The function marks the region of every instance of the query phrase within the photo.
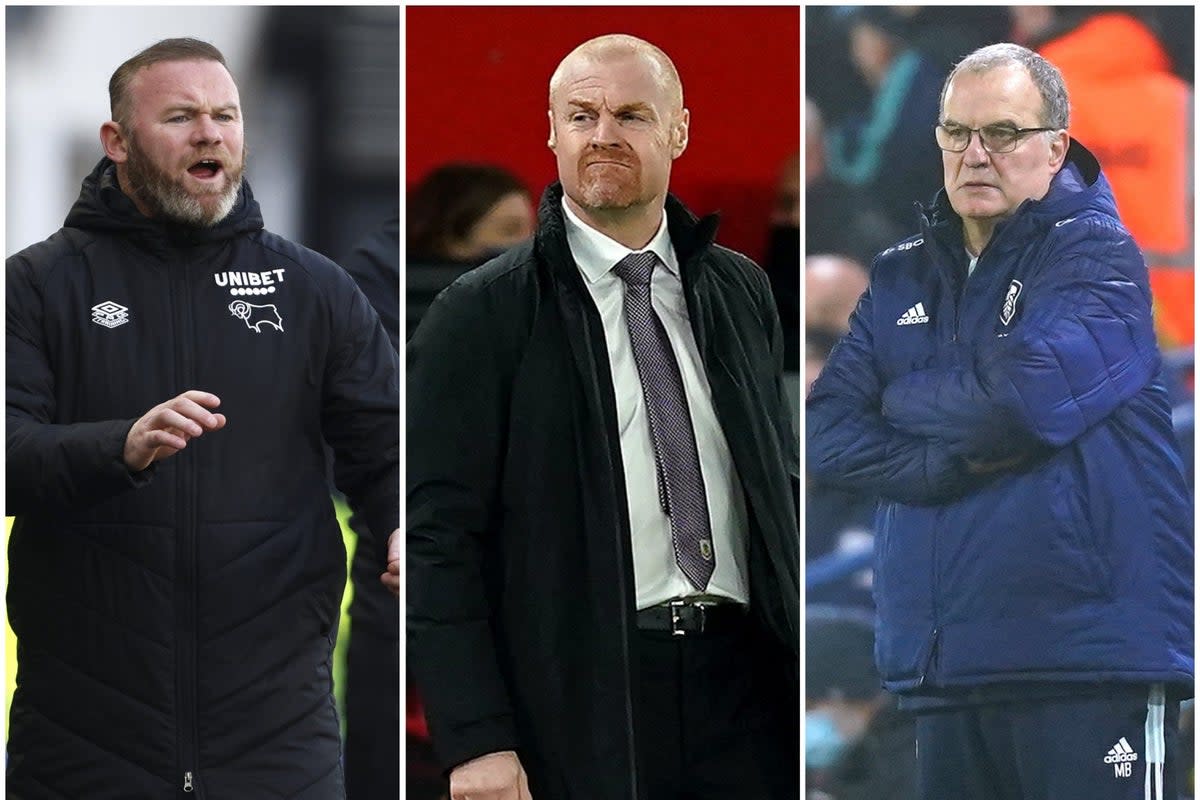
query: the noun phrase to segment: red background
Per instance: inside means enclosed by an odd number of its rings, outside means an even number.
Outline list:
[[[661,47],[673,59],[683,83],[685,105],[691,112],[689,149],[673,164],[671,189],[697,214],[722,212],[718,241],[760,260],[778,174],[785,157],[799,150],[800,93],[799,8],[767,7],[490,7],[410,7],[406,9],[406,175],[410,187],[441,163],[458,160],[495,163],[518,174],[536,197],[556,178],[553,156],[546,146],[548,78],[562,58],[584,40],[607,33],[629,33]]]

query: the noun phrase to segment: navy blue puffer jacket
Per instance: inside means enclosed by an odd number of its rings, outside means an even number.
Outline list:
[[[900,692],[1011,681],[1162,681],[1190,686],[1192,674],[1192,514],[1153,331],[1147,272],[1141,253],[1119,220],[1109,186],[1093,156],[1073,141],[1064,166],[1041,201],[1027,201],[998,226],[968,280],[961,224],[942,192],[924,218],[921,233],[881,253],[873,263],[871,284],[807,401],[807,465],[814,475],[881,496],[876,539],[877,660],[887,688]],[[1016,464],[988,474],[973,474],[968,462]]]

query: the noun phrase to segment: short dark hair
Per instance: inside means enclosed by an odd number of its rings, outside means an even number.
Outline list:
[[[157,63],[179,61],[214,61],[229,69],[220,50],[211,44],[194,38],[173,38],[160,41],[143,50],[120,65],[109,80],[110,110],[113,120],[125,127],[130,109],[128,94],[130,84],[137,71]]]
[[[473,226],[501,199],[515,193],[531,196],[527,187],[512,173],[500,167],[485,164],[451,163],[436,168],[408,193],[406,237],[408,250],[413,256],[424,258],[446,258],[448,243],[466,238]]]

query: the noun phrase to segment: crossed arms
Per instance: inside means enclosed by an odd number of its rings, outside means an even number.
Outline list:
[[[1160,361],[1154,337],[1149,298],[1140,254],[1128,236],[1085,239],[1091,226],[1081,226],[1028,282],[1024,313],[1008,337],[990,337],[977,346],[968,366],[920,368],[886,381],[876,345],[871,290],[867,290],[852,318],[850,331],[834,350],[807,402],[807,467],[814,476],[874,493],[888,500],[917,504],[941,504],[970,492],[990,471],[1015,468],[1042,450],[1064,447],[1136,395],[1156,374]]]

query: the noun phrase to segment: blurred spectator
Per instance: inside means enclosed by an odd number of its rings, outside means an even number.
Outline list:
[[[805,394],[820,372],[828,358],[829,354],[840,337],[837,333],[819,328],[807,328],[805,332]]]
[[[874,543],[874,516],[878,501],[873,496],[821,482],[811,476],[806,478],[805,531],[805,559],[810,567],[820,559],[840,557],[849,558],[871,551]],[[816,580],[810,572],[804,595],[807,603],[829,603],[866,609],[874,609],[872,593],[872,571],[868,566],[833,580]],[[840,337],[836,333],[822,329],[808,329],[805,336],[806,358],[805,393]]]
[[[1163,347],[1187,347],[1194,342],[1193,185],[1191,128],[1193,91],[1189,84],[1171,72],[1170,58],[1148,23],[1133,10],[1034,6],[1012,8],[1014,29],[1063,73],[1071,101],[1071,135],[1093,151],[1109,179],[1123,221],[1144,252],[1150,271],[1157,333]]]
[[[469,164],[450,164],[434,170],[411,192],[408,211],[408,249],[410,257],[433,262],[481,263],[532,235],[531,197],[525,186],[512,174],[498,167]]]
[[[887,218],[907,232],[915,229],[919,218],[913,204],[931,200],[939,185],[941,158],[931,130],[937,122],[939,95],[946,71],[935,67],[906,41],[909,34],[905,19],[886,6],[866,6],[856,10],[850,30],[850,46],[854,64],[874,93],[870,113],[855,115],[833,127],[828,138],[827,167],[832,177],[874,198]]]
[[[393,800],[399,796],[400,750],[400,713],[399,602],[379,580],[379,569],[367,547],[356,545],[351,570],[353,597],[349,611],[351,622],[346,671],[346,735],[344,753],[347,800]],[[399,351],[399,210],[339,262],[371,302],[394,348]],[[350,521],[360,543],[370,540],[361,515],[355,514]]]
[[[821,254],[807,256],[805,262],[805,319],[806,333],[816,329],[827,331],[838,337],[849,330],[849,317],[856,307],[859,299],[868,286],[867,270],[857,261],[841,255]]]
[[[771,217],[772,226],[799,228],[801,222],[800,209],[800,155],[798,151],[786,160],[781,168],[777,187],[775,203]]]
[[[851,259],[835,255],[817,255],[807,257],[805,264],[806,351],[805,366],[805,393],[816,377],[833,347],[848,329],[848,320],[868,284],[867,272],[862,265]],[[807,478],[806,484],[805,529],[806,560],[811,564],[815,559],[836,553],[847,554],[871,548],[873,540],[873,519],[877,498]],[[847,579],[828,586],[813,587],[806,590],[806,601],[844,604],[872,608],[871,571],[867,569],[856,572]]]
[[[854,67],[849,48],[849,8],[834,6],[808,6],[805,10],[805,61],[807,80],[806,94],[822,111],[828,124],[833,124],[869,105],[871,101],[871,91]]]
[[[915,726],[911,717],[896,710],[895,701],[884,692],[873,659],[874,637],[872,616],[864,612],[828,606],[809,606],[806,615],[806,686],[805,747],[806,783],[810,800],[916,800]]]
[[[407,335],[411,335],[428,305],[439,292],[462,274],[532,235],[534,225],[531,194],[515,175],[499,167],[480,164],[448,164],[434,170],[409,192],[407,212],[406,280],[407,294]]]
[[[858,191],[831,179],[825,168],[825,129],[821,112],[813,101],[807,99],[805,118],[805,254],[841,253],[868,264],[876,253],[907,235],[909,230],[893,223]]]
[[[769,279],[780,319],[784,340],[784,372],[793,373],[799,372],[800,318],[800,288],[799,283],[800,261],[800,155],[798,152],[785,161],[780,174],[775,203],[771,216],[766,255],[763,261],[763,267]]]

